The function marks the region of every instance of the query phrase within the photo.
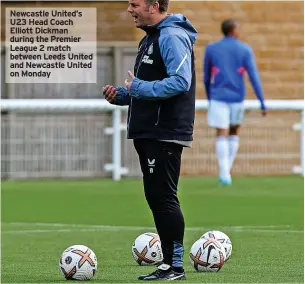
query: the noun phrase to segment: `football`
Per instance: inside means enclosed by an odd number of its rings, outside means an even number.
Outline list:
[[[132,246],[132,253],[133,257],[137,263],[137,264],[142,266],[147,265],[154,265],[160,263],[163,259],[163,255],[160,240],[158,234],[149,232],[140,235],[137,237]]]
[[[209,231],[207,232],[200,237],[203,238],[207,238],[205,239],[213,238],[220,242],[223,246],[225,248],[226,256],[226,262],[231,257],[232,251],[232,243],[229,237],[224,233],[220,231]]]
[[[201,238],[194,243],[190,250],[189,259],[192,266],[196,271],[201,272],[217,272],[224,266],[225,260],[225,250],[222,244],[215,239],[210,238],[210,239]]]
[[[95,253],[91,249],[86,246],[82,245],[74,245],[67,248],[62,254],[59,262],[60,270],[64,277],[68,280],[90,280],[95,274],[97,270],[97,259]]]

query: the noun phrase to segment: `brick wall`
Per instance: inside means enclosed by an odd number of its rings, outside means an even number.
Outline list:
[[[218,40],[222,35],[220,32],[220,24],[222,20],[232,17],[240,21],[242,30],[241,39],[245,41],[251,45],[255,53],[263,84],[266,98],[271,99],[303,99],[304,87],[303,81],[304,75],[303,59],[304,27],[303,2],[287,1],[270,2],[264,1],[259,2],[237,1],[220,2],[216,1],[189,2],[187,1],[175,2],[170,3],[170,13],[183,13],[193,24],[199,32],[198,39],[195,47],[197,62],[196,61],[197,77],[197,98],[204,98],[204,93],[202,83],[202,56],[205,45],[211,41]],[[248,96],[249,100],[255,98],[254,94],[249,84],[247,84]],[[137,39],[141,38],[144,34],[137,29]]]
[[[170,13],[183,13],[194,25],[199,33],[195,49],[197,61],[196,65],[198,81],[197,88],[197,98],[205,98],[202,83],[202,54],[206,43],[221,38],[220,27],[220,22],[229,17],[235,17],[242,25],[242,39],[250,44],[254,49],[264,88],[266,98],[273,99],[298,99],[303,98],[303,49],[304,37],[303,2],[288,1],[284,2],[243,2],[183,1],[173,1],[170,5]],[[118,1],[116,2],[37,2],[38,4],[27,2],[3,2],[2,7],[20,6],[31,7],[97,7],[98,29],[97,37],[99,41],[138,41],[143,35],[142,31],[134,28],[132,18],[127,14],[127,1]],[[2,9],[2,41],[4,40],[5,30],[5,9]],[[249,100],[255,98],[249,84],[247,84]]]

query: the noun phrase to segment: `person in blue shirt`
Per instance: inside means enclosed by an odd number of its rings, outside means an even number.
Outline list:
[[[139,44],[133,72],[129,71],[130,80],[125,79],[125,86],[106,85],[102,90],[106,100],[115,105],[128,105],[127,134],[128,139],[133,139],[135,149],[138,155],[142,172],[145,197],[151,211],[162,246],[163,261],[154,272],[146,275],[141,275],[138,279],[143,281],[174,280],[185,280],[184,262],[184,239],[185,223],[178,196],[178,187],[183,148],[192,146],[195,110],[196,77],[194,47],[197,37],[197,31],[188,19],[181,14],[168,14],[169,0],[129,0],[128,11],[133,18],[135,26],[145,31],[145,35]],[[137,252],[139,258],[148,257],[145,251]]]
[[[237,22],[231,18],[222,22],[221,27],[224,37],[218,41],[211,43],[206,46],[203,63],[203,81],[209,103],[207,119],[209,126],[215,128],[217,137],[216,142],[216,152],[218,161],[219,173],[219,183],[225,185],[232,185],[231,171],[239,146],[239,135],[240,129],[244,116],[244,100],[246,95],[246,91],[244,79],[244,73],[247,72],[249,78],[255,93],[260,103],[262,115],[266,116],[266,107],[264,101],[264,96],[261,82],[259,74],[252,49],[248,44],[242,42],[238,39],[239,35],[239,30]]]

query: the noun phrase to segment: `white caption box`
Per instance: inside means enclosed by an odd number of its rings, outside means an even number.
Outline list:
[[[96,83],[97,71],[96,36],[97,25],[96,16],[96,8],[6,8],[6,83]]]

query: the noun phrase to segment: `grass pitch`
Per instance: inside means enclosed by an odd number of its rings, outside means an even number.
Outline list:
[[[141,180],[125,180],[118,182],[107,180],[90,180],[86,181],[13,181],[2,183],[2,283],[68,283],[60,274],[58,264],[59,258],[64,249],[73,244],[83,244],[89,246],[96,253],[98,260],[98,270],[96,276],[90,281],[97,283],[141,283],[136,279],[141,274],[150,272],[155,268],[138,266],[131,256],[131,247],[134,240],[139,234],[149,231],[154,231],[152,217],[144,197]],[[184,283],[298,283],[304,282],[303,186],[303,178],[296,177],[259,178],[235,178],[233,187],[227,188],[218,187],[213,178],[187,178],[181,179],[179,190],[180,199],[186,222],[185,245],[185,267],[187,279]],[[188,254],[191,246],[202,234],[211,229],[224,231],[230,238],[233,244],[232,257],[218,273],[198,273],[189,265]]]

